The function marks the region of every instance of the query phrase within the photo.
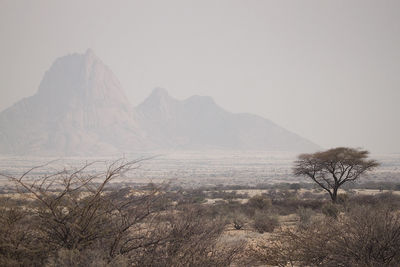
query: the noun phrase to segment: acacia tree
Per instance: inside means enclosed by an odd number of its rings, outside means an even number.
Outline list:
[[[368,159],[369,152],[365,150],[343,147],[339,147],[320,152],[309,154],[301,154],[295,162],[294,173],[297,176],[305,176],[310,178],[323,189],[328,192],[334,204],[337,200],[337,194],[338,190],[344,183],[357,180],[363,174],[373,169],[379,165],[377,161],[372,159]]]

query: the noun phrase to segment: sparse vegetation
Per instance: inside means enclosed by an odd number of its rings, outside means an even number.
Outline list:
[[[335,204],[321,192],[316,192],[312,185],[285,184],[251,189],[219,187],[187,188],[156,184],[149,184],[138,186],[116,185],[111,182],[120,175],[127,175],[136,168],[138,162],[115,161],[102,173],[88,171],[89,164],[75,170],[64,170],[33,179],[29,177],[29,171],[18,177],[7,176],[15,185],[13,193],[9,191],[0,196],[0,266],[254,266],[261,265],[286,266],[397,266],[400,261],[400,195],[393,191],[381,192],[377,188],[372,195],[358,189],[338,194]]]
[[[112,179],[135,168],[138,161],[127,162],[117,161],[110,165],[105,172],[93,174],[85,171],[90,163],[79,169],[70,171],[65,170],[44,176],[39,180],[32,181],[27,178],[29,171],[18,177],[7,177],[15,182],[20,199],[28,197],[31,201],[17,206],[6,198],[2,198],[0,221],[3,226],[0,231],[0,262],[2,266],[44,266],[100,265],[107,266],[123,265],[130,266],[228,266],[239,247],[226,247],[218,242],[226,224],[220,216],[209,217],[204,208],[196,201],[183,202],[175,207],[168,199],[165,188],[152,186],[140,191],[127,188],[117,190],[105,191]]]

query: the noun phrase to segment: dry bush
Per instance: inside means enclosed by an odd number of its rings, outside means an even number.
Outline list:
[[[271,199],[273,204],[275,204],[275,202],[285,200],[292,199],[296,198],[297,194],[297,192],[296,191],[292,191],[285,189],[271,189],[270,191],[269,189],[266,195],[269,199]]]
[[[40,241],[40,236],[35,235],[34,230],[32,217],[20,206],[16,206],[14,201],[3,197],[0,201],[0,266],[21,266],[19,265],[28,266],[33,265],[38,260],[42,260],[46,257],[38,246],[37,246]]]
[[[242,199],[246,199],[248,198],[248,194],[246,193],[237,193],[237,191],[225,191],[219,190],[217,191],[209,191],[208,193],[208,197],[212,199],[221,199],[225,200]]]
[[[336,219],[338,216],[340,211],[338,205],[331,203],[327,203],[322,206],[322,213],[326,216]]]
[[[286,199],[278,200],[273,202],[273,208],[274,212],[279,214],[282,215],[287,215],[291,214],[296,213],[299,208],[308,208],[314,210],[320,210],[326,201],[322,200],[314,199],[307,199],[289,198],[291,199]]]
[[[249,219],[242,213],[236,212],[230,216],[233,218],[231,218],[233,225],[236,230],[239,230],[243,228],[246,223],[246,221]]]
[[[305,191],[300,194],[300,198],[303,199],[321,200],[325,200],[329,198],[327,195],[313,192],[311,191]]]
[[[272,204],[271,200],[265,196],[263,195],[255,195],[249,199],[247,203],[249,207],[256,209],[262,210],[266,210],[270,208]]]
[[[255,256],[264,263],[279,266],[285,266],[288,264],[294,266],[397,266],[400,262],[400,215],[391,211],[386,207],[380,207],[378,208],[361,206],[353,209],[347,214],[336,220],[328,218],[315,222],[312,226],[307,228],[289,229],[284,230],[279,234],[267,245],[260,245],[257,249],[253,250]]]
[[[275,228],[279,226],[279,222],[277,218],[276,217],[264,212],[256,212],[254,218],[253,226],[255,230],[259,232],[260,233],[269,232],[273,232]]]
[[[32,169],[18,177],[6,176],[16,184],[20,196],[30,196],[31,201],[21,206],[4,202],[1,208],[0,220],[2,224],[0,231],[0,265],[5,266],[117,266],[228,266],[239,248],[233,247],[228,248],[217,244],[225,225],[225,220],[210,217],[200,205],[192,204],[181,205],[178,210],[172,205],[169,195],[161,188],[152,186],[143,190],[133,190],[126,188],[119,190],[106,190],[112,180],[136,168],[138,161],[128,161],[118,160],[109,165],[104,173],[94,173],[87,170],[91,163],[75,170],[62,170],[37,179],[27,179]]]
[[[134,265],[143,266],[229,266],[236,254],[240,249],[240,245],[234,246],[225,246],[218,242],[224,230],[226,223],[222,218],[211,219],[207,215],[207,211],[203,206],[187,205],[176,212],[168,214],[167,218],[163,222],[161,228],[164,233],[167,233],[168,238],[161,246],[160,244],[144,251],[140,260]]]
[[[89,249],[81,251],[75,249],[71,250],[65,249],[59,249],[56,254],[48,258],[47,262],[45,266],[48,267],[56,267],[60,266],[71,267],[109,267],[113,266],[126,267],[130,266],[128,258],[123,256],[114,257],[110,262],[104,254],[102,250],[98,249]]]
[[[364,205],[377,206],[384,205],[394,210],[399,209],[400,209],[400,195],[394,193],[390,191],[388,192],[382,193],[374,195],[355,195],[350,197],[348,202],[353,204],[354,205]]]
[[[309,227],[312,221],[312,218],[315,212],[311,209],[309,208],[299,207],[297,211],[297,214],[299,218],[299,227],[305,228]]]

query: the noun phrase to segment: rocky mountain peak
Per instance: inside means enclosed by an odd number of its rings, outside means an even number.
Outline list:
[[[138,148],[143,144],[142,134],[132,113],[133,110],[118,80],[112,72],[95,54],[93,50],[89,49],[83,54],[71,54],[57,59],[45,74],[38,91],[34,96],[27,98],[0,114],[0,135],[3,139],[0,143],[0,152],[6,153],[61,154],[101,154]]]
[[[150,97],[155,98],[153,97],[160,98],[165,97],[169,97],[169,94],[167,90],[163,88],[159,87],[155,87],[157,88],[154,88],[150,96]]]
[[[159,88],[154,88],[150,95],[144,100],[142,104],[139,105],[138,110],[142,110],[144,113],[151,112],[155,112],[162,111],[163,113],[167,113],[171,112],[171,109],[174,109],[178,101],[170,96],[166,89],[157,87]]]
[[[118,80],[109,68],[94,54],[93,50],[88,49],[85,54],[73,54],[58,58],[46,73],[39,87],[38,95],[50,103],[55,102],[57,106],[63,106],[68,105],[72,102],[86,106],[105,105],[121,105],[127,108],[130,104]]]
[[[259,116],[247,114],[233,114],[218,106],[210,96],[193,96],[184,100],[174,99],[164,88],[155,88],[147,99],[134,109],[130,104],[118,80],[112,72],[95,54],[92,49],[88,49],[84,54],[71,54],[57,59],[45,74],[38,91],[34,96],[26,98],[0,113],[0,154],[63,155],[109,155],[113,153],[139,151],[145,149],[197,149],[209,148],[251,150],[297,151],[309,151],[318,148],[315,144],[288,131]]]

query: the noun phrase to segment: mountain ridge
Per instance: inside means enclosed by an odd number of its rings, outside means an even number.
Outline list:
[[[57,155],[98,155],[145,150],[170,149],[224,149],[306,151],[318,149],[317,145],[291,132],[260,116],[242,113],[231,113],[221,107],[209,96],[192,96],[184,100],[174,99],[164,88],[155,88],[149,96],[142,103],[135,107],[132,106],[116,76],[95,54],[93,50],[89,49],[83,54],[74,53],[57,59],[44,75],[36,94],[22,99],[0,113],[0,154]]]
[[[155,89],[145,101],[136,107],[137,113],[147,115],[141,125],[147,125],[147,132],[151,134],[150,138],[155,142],[161,144],[167,139],[170,140],[173,136],[175,140],[175,148],[182,149],[196,149],[209,146],[212,148],[217,147],[225,149],[277,150],[288,151],[294,150],[299,151],[307,151],[319,149],[319,147],[311,142],[291,132],[284,129],[271,121],[260,116],[247,113],[232,113],[224,109],[214,102],[213,97],[196,95],[182,100],[178,100],[170,96],[164,88],[162,96],[164,103],[172,103],[173,106],[163,110],[155,109],[153,105],[147,106],[145,105],[150,102],[157,102],[157,99],[150,99],[161,95],[153,92],[159,92],[161,89]],[[167,118],[165,110],[174,111],[178,114],[171,116],[173,120]],[[169,101],[164,101],[166,97]]]

